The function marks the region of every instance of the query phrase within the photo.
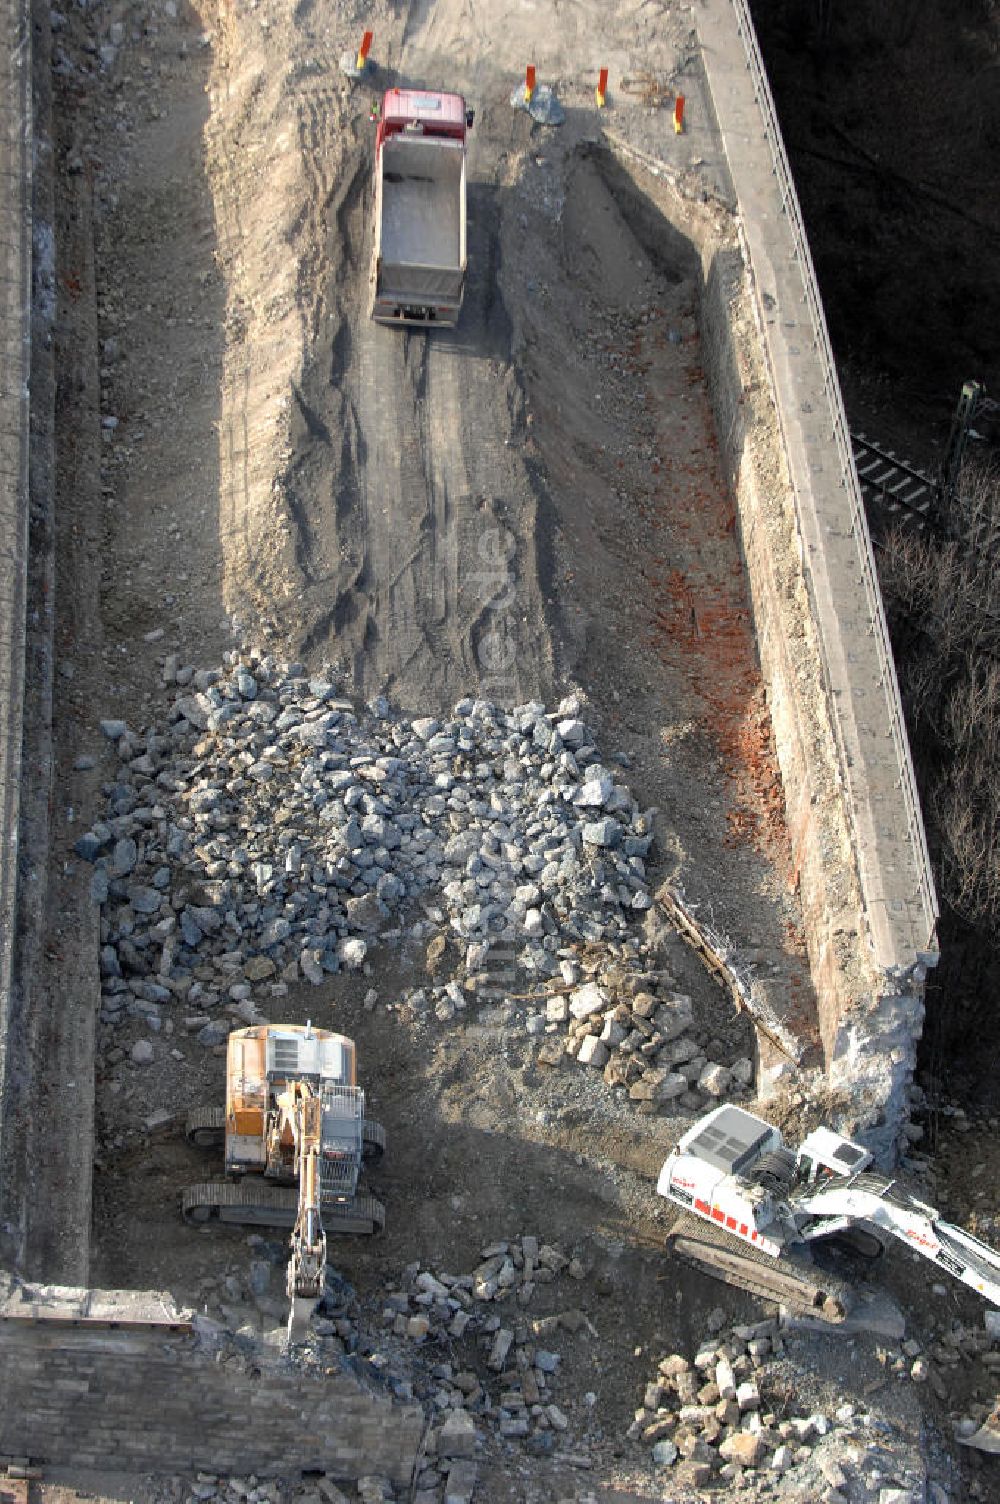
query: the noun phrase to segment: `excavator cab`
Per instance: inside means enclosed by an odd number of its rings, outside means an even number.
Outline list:
[[[778,1129],[733,1104],[714,1108],[685,1132],[661,1168],[656,1190],[681,1208],[666,1245],[687,1263],[731,1284],[829,1322],[842,1322],[854,1299],[849,1284],[806,1255],[811,1244],[844,1243],[866,1257],[879,1257],[891,1237],[1000,1307],[1000,1253],[961,1228],[950,1224],[895,1177],[875,1173],[870,1151],[824,1126],[810,1132],[796,1152],[785,1145]],[[991,1422],[969,1444],[993,1450],[994,1429],[1000,1451],[1000,1431]]]
[[[821,1127],[810,1132],[801,1144],[796,1157],[796,1181],[801,1186],[818,1186],[831,1179],[861,1172],[870,1167],[873,1161],[871,1153],[863,1147],[827,1128]]]
[[[226,1182],[207,1182],[188,1188],[181,1207],[187,1221],[219,1220],[292,1229],[287,1289],[292,1303],[289,1338],[301,1339],[324,1287],[327,1233],[377,1233],[385,1225],[383,1203],[357,1189],[364,1164],[382,1155],[385,1142],[384,1128],[366,1117],[364,1091],[356,1085],[356,1052],[352,1039],[307,1025],[264,1025],[235,1031],[228,1038],[225,1106],[199,1110],[188,1116],[188,1141],[205,1148],[224,1142]]]

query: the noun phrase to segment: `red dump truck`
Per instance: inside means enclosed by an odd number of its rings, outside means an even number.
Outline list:
[[[466,137],[473,118],[460,94],[393,88],[385,93],[376,137],[374,242],[371,276],[371,316],[378,322],[428,326],[456,324],[461,307],[466,269]]]

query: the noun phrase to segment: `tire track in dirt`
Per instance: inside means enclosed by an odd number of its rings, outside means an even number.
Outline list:
[[[339,117],[337,98],[328,88],[304,92],[298,99],[298,138],[307,189],[303,214],[307,227],[306,244],[298,266],[297,300],[303,320],[304,348],[308,349],[318,333],[330,270],[324,225],[334,191],[327,165],[330,159],[329,120],[332,111]]]
[[[240,612],[247,594],[268,631],[277,630],[294,656],[335,661],[363,695],[388,690],[406,703],[441,708],[471,689],[506,703],[546,693],[552,658],[535,557],[535,495],[513,438],[523,404],[511,366],[508,321],[497,291],[499,215],[494,202],[496,162],[509,145],[509,128],[491,141],[479,126],[474,141],[477,177],[470,187],[470,277],[466,306],[458,331],[386,331],[368,321],[366,291],[372,240],[372,144],[358,93],[346,89],[323,59],[330,41],[288,54],[272,78],[266,41],[241,46],[230,7],[218,5],[210,151],[228,296],[225,396],[220,432],[220,529],[226,554],[227,606]],[[419,0],[386,42],[390,56],[421,66],[419,48],[409,57],[406,38],[472,20],[439,18]],[[251,210],[258,185],[249,160],[287,190],[269,234],[255,230]]]
[[[353,265],[355,252],[345,234],[350,228],[349,207],[363,189],[367,156],[356,123],[345,118],[341,96],[326,80],[325,72],[316,77],[304,63],[296,72],[297,133],[306,187],[302,229],[303,249],[299,260],[297,296],[303,319],[303,349],[308,351],[318,340],[332,285],[340,269],[333,249],[339,242],[349,265]]]
[[[428,22],[432,20],[434,13],[434,0],[410,0],[404,21],[401,49],[406,52],[408,48],[423,31],[427,28]]]
[[[291,645],[296,655],[332,659],[365,696],[387,690],[406,704],[441,708],[471,689],[507,702],[543,693],[550,676],[551,654],[534,552],[534,495],[513,439],[522,404],[510,363],[509,324],[497,289],[499,216],[493,184],[475,184],[470,191],[470,275],[465,309],[458,330],[412,331],[379,327],[368,318],[367,281],[372,245],[372,154],[356,123],[345,132],[337,100],[307,79],[308,98],[297,101],[298,140],[311,200],[300,221],[299,313],[309,358],[300,382],[293,387],[289,460],[276,486],[291,546],[286,555],[298,623]]]
[[[232,337],[239,328],[240,310],[249,302],[250,290],[241,252],[245,240],[240,191],[241,161],[231,132],[218,126],[215,133],[217,152],[212,188],[215,201],[220,264],[226,266],[229,283],[227,306],[226,392],[219,428],[219,534],[229,570],[248,567],[252,552],[250,528],[251,504],[248,466],[250,445],[248,414],[250,403],[252,346],[248,340]],[[231,59],[240,47],[235,17],[230,6],[220,2],[217,12],[219,57],[211,116],[224,119],[231,101],[232,74]]]
[[[333,642],[366,638],[365,593],[370,561],[363,519],[358,506],[358,478],[367,464],[367,448],[358,418],[350,374],[357,340],[351,310],[364,259],[365,192],[371,170],[368,156],[352,131],[352,143],[335,179],[322,166],[313,169],[324,207],[312,220],[310,264],[302,285],[312,293],[312,331],[305,347],[313,353],[302,381],[309,401],[303,397],[292,435],[292,458],[280,483],[294,531],[304,625],[295,649],[303,655],[330,651]],[[323,132],[310,149],[335,161],[334,144]],[[326,248],[331,241],[341,249],[335,261]]]
[[[511,449],[509,334],[497,307],[489,243],[498,228],[495,211],[483,201],[481,217],[470,225],[470,273],[466,304],[457,330],[400,331],[358,320],[358,415],[368,447],[368,464],[360,485],[372,567],[368,644],[374,647],[374,663],[355,664],[365,682],[386,685],[402,699],[445,704],[473,688],[510,702],[543,692],[550,676],[551,654],[533,548],[534,503],[524,468]]]

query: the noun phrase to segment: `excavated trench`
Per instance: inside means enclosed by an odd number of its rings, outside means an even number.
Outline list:
[[[116,393],[126,421],[105,430],[105,505],[86,488],[62,501],[66,527],[84,529],[103,568],[105,655],[78,672],[57,792],[68,791],[68,762],[104,713],[155,726],[174,693],[157,682],[168,662],[216,663],[223,646],[256,639],[318,671],[326,663],[359,699],[386,692],[411,715],[436,713],[467,692],[509,704],[579,688],[603,753],[622,753],[635,797],[658,810],[651,880],[679,882],[755,973],[760,1001],[797,1036],[804,1065],[819,1064],[816,1003],[740,544],[728,421],[736,404],[761,453],[776,439],[727,209],[704,193],[687,197],[596,142],[592,121],[572,110],[562,134],[541,134],[496,91],[480,111],[471,166],[469,291],[460,327],[431,336],[384,329],[367,321],[371,148],[349,98],[296,55],[276,84],[223,17],[214,39],[226,65],[207,68],[208,120],[184,51],[159,77],[189,105],[178,126],[200,174],[193,202],[182,193],[170,112],[153,109],[97,188],[98,270],[104,413]],[[346,1029],[358,1038],[363,1075],[391,1139],[375,1188],[391,1208],[386,1240],[337,1250],[338,1265],[372,1303],[404,1264],[470,1268],[484,1242],[533,1229],[583,1252],[590,1274],[580,1299],[602,1312],[602,1398],[610,1425],[628,1422],[636,1340],[664,1350],[687,1343],[719,1299],[733,1314],[750,1310],[742,1297],[681,1273],[662,1290],[662,1218],[651,1189],[662,1155],[691,1117],[641,1117],[579,1066],[540,1070],[533,1045],[496,1009],[459,1028],[413,1027],[384,1005],[423,980],[423,955],[387,947],[371,954],[381,1005],[366,1008],[367,977],[260,997],[270,1016]],[[246,1235],[223,1228],[192,1234],[175,1213],[180,1188],[202,1171],[177,1129],[185,1107],[220,1096],[222,1061],[179,1032],[164,1036],[154,1072],[130,1064],[139,1021],[96,1040],[96,1154],[86,1111],[72,1121],[73,1164],[97,1163],[90,1282],[139,1288],[159,1284],[195,1305],[247,1272]],[[683,948],[667,943],[672,981],[694,997],[700,1033],[746,1052],[751,1032]],[[91,874],[67,856],[73,836],[103,813],[115,756],[96,742],[93,778],[73,782],[73,826],[53,847],[81,903]],[[56,1217],[69,1162],[53,1160],[40,1136],[31,1192]],[[59,1273],[50,1227],[38,1226],[24,1258],[32,1275]],[[88,579],[61,582],[64,635]],[[270,203],[257,205],[256,182],[281,154]],[[50,1130],[60,1131],[59,1080],[45,1080]],[[566,1360],[580,1390],[592,1381],[590,1353]],[[93,988],[92,930],[81,923],[86,988]],[[152,178],[150,220],[129,218]],[[86,1029],[63,1057],[78,1077]],[[180,435],[162,420],[173,401],[185,417]],[[191,384],[178,389],[171,366],[184,355]],[[87,1229],[78,1227],[74,1259],[86,1263]],[[66,400],[63,423],[93,420]],[[173,186],[157,208],[157,173]]]
[[[489,184],[473,183],[469,193],[469,281],[460,327],[434,334],[384,329],[368,320],[366,292],[370,254],[371,160],[368,153],[352,164],[334,216],[337,252],[329,258],[337,267],[294,400],[289,462],[277,484],[294,543],[295,651],[335,662],[354,691],[366,697],[383,691],[411,709],[444,710],[472,685],[502,672],[494,697],[512,702],[551,695],[553,681],[541,586],[532,542],[537,526],[535,495],[519,453],[524,404],[508,359],[508,321],[495,287],[501,240],[497,199]]]
[[[739,934],[752,935],[753,961],[771,976],[777,999],[809,984],[790,899],[773,863],[784,859],[779,823],[747,825],[760,777],[773,778],[732,508],[718,463],[701,338],[699,252],[612,157],[585,142],[552,155],[547,173],[529,156],[510,183],[472,185],[469,292],[459,329],[428,336],[380,328],[366,319],[368,167],[355,152],[336,206],[337,271],[325,293],[301,381],[293,388],[288,451],[276,490],[290,526],[291,649],[316,665],[331,658],[354,693],[392,692],[412,714],[441,709],[471,686],[504,703],[549,694],[554,670],[583,689],[605,745],[628,754],[636,797],[662,809],[656,872],[681,879]],[[384,1241],[337,1250],[346,1273],[363,1289],[445,1238],[451,1257],[472,1258],[488,1224],[546,1218],[564,1236],[601,1228],[594,1257],[606,1261],[605,1241],[654,1248],[659,1240],[651,1182],[678,1123],[646,1119],[635,1143],[625,1106],[595,1107],[603,1085],[570,1076],[546,1083],[523,1044],[507,1044],[496,1020],[440,1038],[360,1006],[366,987],[332,980],[320,994],[302,985],[266,1006],[269,1015],[344,1029],[358,1037],[364,1078],[389,1129],[391,1150],[375,1187],[393,1211]],[[238,1277],[247,1254],[242,1232],[215,1228],[199,1236],[180,1224],[174,1207],[183,1186],[206,1173],[200,1159],[168,1130],[150,1139],[137,1130],[158,1108],[177,1112],[222,1092],[221,1062],[189,1044],[141,1095],[126,1063],[107,1060],[108,1046],[128,1050],[141,1029],[105,1038],[99,1085],[100,1169],[95,1195],[94,1279],[109,1285],[161,1284],[198,1303],[222,1266]],[[729,1037],[738,1054],[752,1048],[748,1026],[683,951],[670,962],[698,1003],[706,1036]],[[372,978],[386,1000],[421,982],[419,956],[377,955]],[[705,693],[710,642],[689,619],[692,599],[726,625],[711,671],[727,681]],[[525,1138],[525,1105],[533,1099],[557,1122],[546,1146]],[[741,766],[736,728],[764,725],[757,763]],[[635,1282],[654,1296],[657,1256],[636,1252]],[[605,1176],[627,1188],[613,1196]]]
[[[786,939],[792,913],[766,853],[734,838],[733,804],[752,796],[717,734],[719,713],[697,689],[700,633],[683,620],[688,595],[715,592],[732,620],[725,651],[741,658],[730,709],[740,724],[760,700],[731,508],[718,465],[700,341],[698,252],[605,150],[559,138],[543,157],[528,151],[529,127],[485,110],[480,129],[506,167],[470,189],[470,281],[460,328],[428,337],[378,328],[365,318],[370,162],[364,144],[348,145],[342,177],[313,183],[331,208],[325,248],[301,259],[296,316],[311,335],[301,378],[291,388],[287,454],[274,487],[292,538],[282,626],[289,648],[316,662],[333,658],[356,694],[386,689],[414,712],[442,708],[472,685],[504,702],[552,695],[555,674],[581,685],[606,742],[631,756],[635,792],[662,811],[662,872],[687,877],[697,896],[727,894],[723,913],[738,934],[751,927],[754,957],[804,976],[801,950]],[[105,289],[99,335],[104,353],[102,408],[124,414],[127,446],[112,443],[105,467],[112,508],[105,564],[142,543],[127,572],[136,610],[118,590],[106,592],[103,624],[112,656],[148,630],[156,580],[173,578],[172,550],[182,525],[206,500],[205,482],[162,531],[137,505],[136,484],[177,497],[177,469],[149,405],[167,380],[172,343],[137,337],[119,313],[151,292],[164,269],[145,254],[160,208],[207,253],[197,202],[183,215],[147,178],[130,181],[139,153],[115,175],[115,198],[99,222],[97,285]],[[185,1061],[139,1083],[120,1060],[101,1059],[98,1075],[99,1164],[94,1275],[107,1284],[165,1283],[191,1299],[177,1237],[168,1231],[176,1185],[192,1168],[168,1143],[135,1144],[138,1124],[218,1090],[218,1062]],[[696,487],[719,504],[709,537],[675,526]],[[401,1227],[419,1220],[419,1174],[395,1185]],[[218,295],[214,277],[203,275],[188,323],[204,322]],[[93,702],[111,713],[122,701],[95,664]],[[216,214],[236,213],[229,169],[215,176]],[[99,816],[102,805],[95,782],[81,793],[81,807]],[[702,572],[677,605],[673,586],[692,567]],[[153,126],[153,154],[169,185],[173,174]],[[175,309],[175,290],[162,278],[160,316]],[[247,530],[224,531],[223,544],[242,547]],[[301,142],[318,152],[329,142],[306,131]],[[246,586],[262,591],[274,576],[264,570]],[[66,622],[74,609],[68,580],[62,598]],[[336,268],[320,294],[308,281]],[[88,1161],[86,1122],[74,1140]],[[220,245],[232,245],[232,225],[221,224]],[[680,464],[669,493],[661,476]],[[187,425],[198,421],[189,391]],[[128,215],[133,192],[143,212]]]

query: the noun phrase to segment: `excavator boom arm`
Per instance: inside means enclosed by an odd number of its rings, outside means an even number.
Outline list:
[[[935,1209],[926,1205],[893,1180],[867,1171],[853,1176],[840,1178],[793,1197],[790,1203],[795,1213],[806,1213],[812,1220],[802,1230],[807,1240],[830,1235],[833,1220],[863,1221],[891,1235],[1000,1307],[1000,1255],[967,1232],[944,1221]]]
[[[294,1082],[278,1101],[293,1123],[299,1184],[298,1212],[291,1239],[291,1251],[287,1273],[287,1289],[291,1304],[288,1331],[290,1341],[301,1340],[308,1327],[309,1320],[323,1292],[326,1266],[326,1239],[322,1224],[320,1173],[321,1129],[321,1105],[319,1097],[304,1083]]]
[[[226,1181],[204,1180],[184,1191],[181,1208],[186,1221],[200,1224],[212,1218],[254,1226],[262,1224],[291,1231],[287,1286],[292,1305],[288,1336],[301,1340],[326,1284],[327,1234],[376,1234],[385,1224],[385,1208],[375,1196],[357,1193],[363,1160],[379,1157],[385,1146],[384,1128],[365,1118],[364,1093],[356,1081],[354,1042],[345,1036],[307,1024],[260,1024],[231,1032],[227,1048],[226,1100],[224,1108],[197,1109],[188,1116],[188,1141],[206,1148],[224,1141]]]

